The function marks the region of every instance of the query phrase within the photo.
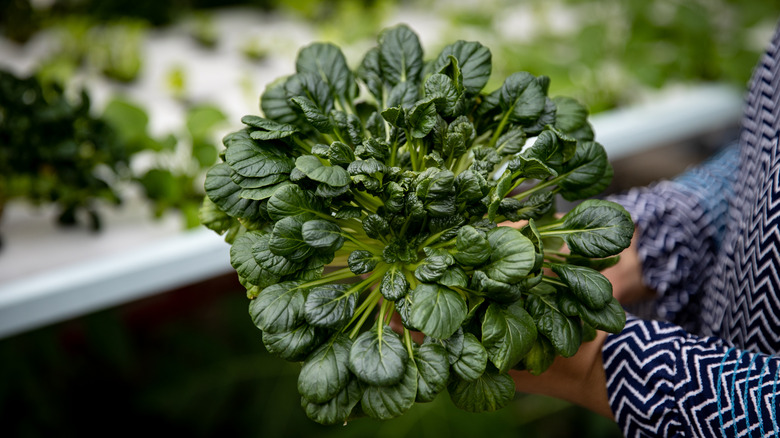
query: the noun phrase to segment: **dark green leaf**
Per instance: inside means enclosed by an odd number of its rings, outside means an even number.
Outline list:
[[[252,139],[246,130],[241,130],[228,135],[222,140],[227,148],[225,155],[226,162],[230,165],[231,169],[242,176],[258,178],[281,173],[289,173],[294,167],[293,160],[281,150],[276,143],[269,141],[257,141]]]
[[[556,351],[548,339],[541,335],[538,336],[531,349],[523,359],[524,368],[534,375],[539,375],[548,369],[552,364],[556,356]]]
[[[303,266],[299,263],[293,262],[283,256],[277,255],[270,250],[270,235],[265,235],[256,240],[252,248],[252,253],[257,263],[264,269],[277,276],[283,276],[292,274],[298,271]]]
[[[469,283],[468,276],[462,268],[458,266],[450,266],[436,281],[437,283],[444,286],[450,287],[467,288]]]
[[[422,345],[415,350],[414,360],[416,364],[418,372],[417,379],[417,387],[416,402],[431,402],[445,388],[449,378],[449,368],[448,355],[446,349],[442,345],[434,343],[428,343]]]
[[[453,335],[465,319],[468,309],[464,298],[453,290],[443,286],[432,284],[420,284],[410,292],[411,301],[410,318],[411,324],[427,335],[437,339],[446,339]]]
[[[357,303],[357,293],[346,293],[349,289],[348,285],[342,284],[327,284],[311,288],[305,301],[304,315],[308,323],[314,326],[319,327],[335,329],[340,329],[348,323],[349,323],[354,314]]]
[[[330,88],[333,94],[338,96],[347,97],[349,89],[354,86],[352,74],[348,66],[345,58],[339,47],[330,43],[314,43],[302,49],[299,53],[296,60],[296,70],[299,72],[309,72],[318,75]]]
[[[268,352],[281,358],[288,361],[298,362],[304,359],[325,340],[325,335],[322,330],[304,323],[303,323],[289,331],[277,332],[273,332],[264,331],[262,335],[263,342]]]
[[[369,251],[361,250],[353,250],[348,257],[348,265],[351,271],[356,274],[364,274],[373,271],[380,260],[381,259]]]
[[[394,331],[389,326],[385,326],[380,329],[374,328],[360,334],[355,340],[350,350],[349,363],[350,370],[363,382],[371,385],[384,386],[393,385],[400,382],[407,371],[406,365],[409,361],[409,356],[405,346]]]
[[[279,188],[268,201],[268,213],[271,218],[275,220],[279,220],[285,217],[307,214],[318,215],[322,215],[323,207],[318,199],[310,192],[303,189],[297,185],[292,184]]]
[[[230,249],[230,260],[231,264],[237,272],[239,276],[243,278],[251,284],[258,286],[262,289],[278,282],[280,278],[272,274],[260,266],[254,258],[252,250],[253,246],[262,238],[263,233],[255,231],[249,231],[236,238],[233,243]]]
[[[495,411],[507,405],[513,400],[515,393],[515,387],[513,379],[507,373],[501,373],[493,369],[486,372],[474,381],[468,381],[457,379],[448,385],[448,391],[455,406],[466,411],[475,413]]]
[[[526,72],[519,72],[508,76],[500,89],[500,105],[504,113],[508,114],[508,120],[515,123],[532,121],[541,115],[544,108],[546,97],[542,89],[534,76]]]
[[[349,364],[349,357],[352,341],[346,335],[336,335],[330,341],[323,344],[309,355],[303,364],[298,378],[297,385],[299,393],[310,402],[317,403],[324,403],[333,398],[346,387],[350,380]]]
[[[577,298],[590,309],[597,310],[604,308],[612,298],[612,286],[609,280],[603,275],[597,271],[587,267],[572,265],[552,263],[551,268],[570,289]]]
[[[563,225],[564,230],[550,232],[557,233],[565,240],[572,253],[588,257],[602,258],[618,254],[630,245],[634,230],[634,225],[629,213],[621,206],[612,202],[600,200],[585,200],[564,216]]]
[[[536,261],[533,243],[519,231],[513,228],[503,226],[492,229],[486,234],[491,250],[490,257],[484,268],[486,275],[494,280],[506,283],[515,283],[530,273]]]
[[[242,118],[242,123],[257,129],[250,132],[250,138],[257,140],[270,140],[286,138],[299,131],[294,125],[284,123],[280,123],[273,120],[263,118],[251,115],[247,115]]]
[[[326,164],[320,159],[313,155],[302,155],[295,160],[295,167],[304,173],[308,177],[313,180],[324,183],[333,187],[342,187],[348,185],[350,181],[349,175],[345,169],[339,166],[331,166]]]
[[[487,353],[484,347],[472,333],[465,333],[463,340],[463,350],[460,356],[456,362],[452,364],[452,368],[459,378],[465,381],[473,381],[479,378],[485,372],[488,358]]]
[[[536,324],[539,332],[549,339],[557,352],[564,357],[571,357],[577,352],[582,341],[581,327],[579,321],[574,318],[565,316],[559,309],[557,305],[551,297],[533,295],[528,298],[527,305],[528,310],[536,320]]]
[[[371,385],[367,386],[362,394],[361,404],[363,411],[372,418],[383,420],[391,419],[399,416],[408,410],[413,406],[417,393],[418,372],[414,361],[409,360],[404,367],[401,381],[395,384],[381,386]]]
[[[334,252],[341,248],[344,242],[344,238],[341,233],[341,229],[335,224],[331,222],[323,220],[309,220],[303,223],[301,230],[301,234],[304,241],[308,246],[328,252]]]
[[[456,246],[457,252],[452,255],[459,263],[469,266],[477,266],[487,261],[490,256],[491,251],[491,247],[484,232],[478,230],[471,226],[467,225],[460,228],[456,242]]]
[[[231,179],[230,175],[232,171],[227,163],[221,163],[212,167],[207,173],[204,185],[207,196],[218,208],[234,218],[256,219],[260,214],[259,202],[249,199],[245,199],[240,196],[243,189]]]
[[[393,265],[385,274],[382,279],[380,285],[380,291],[384,298],[391,301],[396,301],[406,296],[409,290],[409,283],[404,274],[402,269],[396,265]]]
[[[520,305],[513,305],[505,306],[493,303],[489,305],[482,319],[482,342],[492,363],[502,372],[506,372],[519,362],[522,357],[530,350],[537,336],[537,329],[533,318]]]
[[[458,41],[445,47],[433,63],[431,71],[438,72],[449,62],[449,56],[453,56],[456,60],[459,67],[463,78],[463,85],[467,94],[472,95],[477,95],[484,87],[487,83],[492,72],[491,55],[490,50],[478,42]]]
[[[331,133],[333,128],[332,126],[326,112],[319,108],[314,102],[307,98],[302,96],[295,96],[290,99],[295,108],[300,112],[307,122],[313,126],[318,131],[324,133]]]
[[[308,218],[304,216],[288,216],[276,222],[270,237],[269,244],[269,248],[275,255],[282,256],[293,262],[301,262],[307,258],[314,252],[314,248],[307,244],[302,235],[302,227]]]
[[[384,30],[379,37],[379,64],[385,81],[392,86],[402,82],[418,82],[422,72],[423,62],[423,51],[417,36],[408,26],[400,25],[393,28]]]
[[[328,425],[342,425],[346,423],[350,416],[354,407],[358,404],[362,396],[362,390],[359,383],[356,379],[350,379],[349,383],[335,396],[329,400],[323,403],[315,403],[308,400],[304,397],[301,398],[301,405],[309,418],[321,424]]]
[[[423,138],[432,130],[436,123],[437,117],[436,104],[431,100],[426,100],[418,103],[413,107],[406,118],[406,122],[413,138]]]
[[[591,310],[584,305],[578,303],[578,310],[579,314],[583,320],[594,328],[612,333],[619,333],[624,328],[626,320],[625,312],[617,300],[613,297],[606,307],[600,310]]]
[[[249,311],[251,317],[257,327],[265,332],[274,333],[290,332],[305,322],[303,313],[305,296],[303,290],[298,288],[299,282],[284,282],[267,287],[255,299],[250,302]]]
[[[266,118],[282,123],[289,124],[295,123],[298,119],[298,115],[288,100],[288,96],[285,85],[289,78],[285,77],[276,80],[268,85],[265,89],[261,97],[261,108]]]

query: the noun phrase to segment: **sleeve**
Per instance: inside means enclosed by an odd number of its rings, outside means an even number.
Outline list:
[[[609,401],[617,422],[626,437],[716,437],[779,436],[777,405],[780,401],[777,396],[780,365],[780,358],[730,348],[717,338],[696,338],[670,323],[645,321],[630,316],[623,333],[608,337],[602,353],[607,379]]]
[[[725,233],[727,213],[729,202],[738,173],[739,151],[737,145],[731,145],[710,160],[675,179],[658,182],[648,187],[635,188],[622,195],[613,196],[609,199],[622,204],[631,214],[637,226],[638,255],[642,264],[644,283],[658,293],[659,298],[655,305],[656,317],[681,324],[683,320],[677,318],[682,309],[689,309],[693,297],[715,263],[717,252]]]

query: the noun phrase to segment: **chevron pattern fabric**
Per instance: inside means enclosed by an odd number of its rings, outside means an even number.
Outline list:
[[[780,436],[777,414],[780,373],[780,322],[780,151],[778,147],[780,116],[780,28],[754,72],[746,103],[739,146],[674,181],[663,182],[613,199],[624,204],[638,222],[639,253],[645,281],[661,295],[655,304],[656,316],[672,323],[630,318],[624,332],[608,337],[603,352],[610,404],[626,437],[661,436],[710,437]]]

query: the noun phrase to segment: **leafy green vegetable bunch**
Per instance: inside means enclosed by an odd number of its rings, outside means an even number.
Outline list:
[[[626,318],[600,270],[616,261],[616,255],[629,245],[634,228],[628,212],[613,203],[590,198],[559,219],[552,214],[555,195],[574,201],[600,193],[613,176],[603,147],[594,141],[585,108],[570,98],[548,98],[549,79],[524,72],[512,74],[492,93],[482,91],[491,73],[491,52],[478,42],[457,41],[426,63],[417,35],[405,25],[385,30],[354,72],[337,46],[315,43],[299,51],[295,73],[269,85],[260,99],[264,117],[244,116],[244,129],[225,136],[223,161],[209,170],[205,183],[207,195],[201,211],[202,222],[231,241],[231,262],[252,299],[249,310],[268,350],[287,360],[303,362],[297,385],[305,412],[317,422],[334,424],[362,414],[381,419],[396,417],[418,402],[432,401],[445,388],[456,406],[472,412],[496,410],[514,399],[514,384],[507,371],[515,367],[542,373],[556,355],[571,356],[595,330],[621,331]],[[413,342],[412,332],[424,333],[424,342]]]

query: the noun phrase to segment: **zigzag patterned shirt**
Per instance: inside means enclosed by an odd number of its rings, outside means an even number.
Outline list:
[[[655,436],[715,437],[780,436],[777,407],[780,402],[780,360],[776,355],[780,349],[780,151],[778,145],[780,122],[780,28],[753,74],[747,98],[739,142],[706,164],[674,180],[662,182],[612,198],[630,210],[637,224],[644,281],[660,294],[654,305],[655,316],[665,322],[630,317],[623,332],[609,337],[603,350],[610,406],[626,437]]]

